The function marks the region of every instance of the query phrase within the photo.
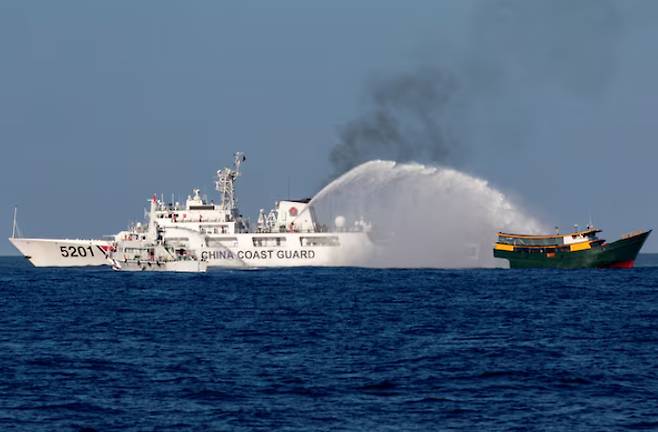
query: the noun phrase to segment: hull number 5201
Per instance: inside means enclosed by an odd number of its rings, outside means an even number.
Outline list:
[[[94,256],[93,250],[91,246],[85,248],[85,247],[81,246],[77,247],[73,246],[61,246],[60,249],[62,257],[81,257]]]

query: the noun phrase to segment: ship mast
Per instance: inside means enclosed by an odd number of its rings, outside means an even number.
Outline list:
[[[232,213],[237,213],[237,209],[238,201],[235,192],[235,183],[240,174],[240,164],[246,160],[244,153],[240,152],[234,153],[234,159],[233,168],[227,168],[217,171],[216,190],[220,193],[221,201],[219,207],[223,210]]]
[[[13,220],[12,235],[12,239],[15,238],[17,223],[17,207],[15,207],[14,210]]]

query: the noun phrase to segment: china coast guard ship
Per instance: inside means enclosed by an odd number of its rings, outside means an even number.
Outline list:
[[[235,153],[233,167],[217,171],[216,188],[220,195],[219,205],[202,199],[200,189],[195,189],[183,205],[165,202],[155,196],[151,197],[148,218],[145,224],[137,224],[115,235],[112,240],[75,240],[18,238],[13,235],[9,240],[36,267],[59,267],[111,265],[116,269],[123,268],[159,269],[158,262],[176,267],[175,261],[203,261],[210,267],[234,267],[346,266],[357,265],[369,256],[373,247],[369,234],[370,226],[363,221],[356,221],[353,226],[347,228],[345,218],[340,216],[335,219],[335,230],[319,223],[310,199],[298,200],[281,200],[267,213],[261,208],[255,228],[240,214],[235,186],[242,164],[246,159],[243,153]],[[144,263],[153,263],[147,268],[142,268]],[[163,256],[155,256],[158,249]],[[163,250],[175,252],[163,254]]]

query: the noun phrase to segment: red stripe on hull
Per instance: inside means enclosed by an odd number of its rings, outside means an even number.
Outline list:
[[[630,269],[634,267],[635,260],[628,260],[626,261],[622,261],[618,262],[605,266],[602,267],[604,268],[625,269]]]

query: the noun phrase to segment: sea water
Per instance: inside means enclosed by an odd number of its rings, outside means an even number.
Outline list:
[[[21,258],[1,258],[0,267],[0,430],[31,431],[88,431],[283,430],[287,431],[572,430],[637,430],[658,428],[658,267],[630,270],[384,270],[349,268],[311,268],[228,271],[212,271],[206,274],[117,273],[107,269],[34,269]]]

